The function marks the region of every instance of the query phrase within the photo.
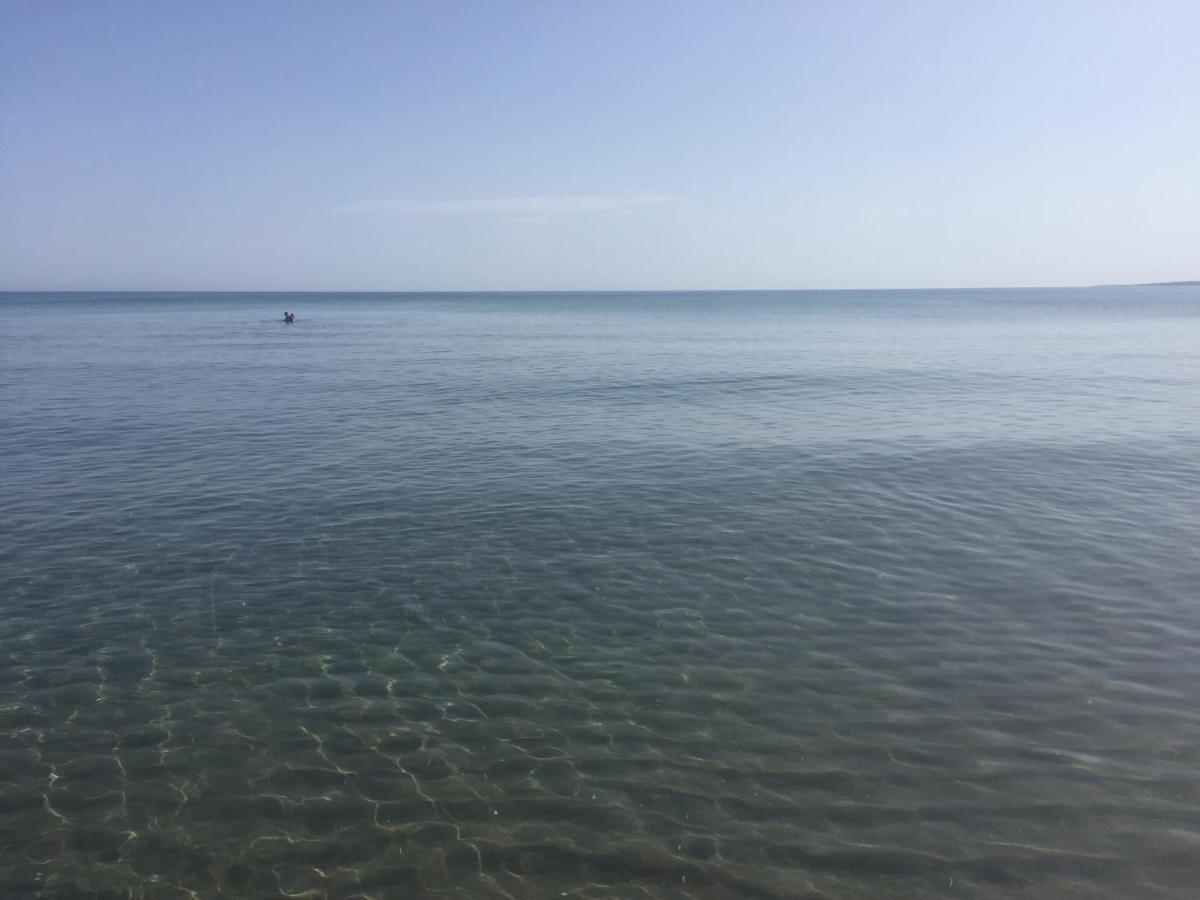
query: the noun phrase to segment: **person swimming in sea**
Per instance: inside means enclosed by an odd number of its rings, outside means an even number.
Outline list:
[[[289,324],[295,322],[295,314],[287,311],[284,311],[284,322]]]

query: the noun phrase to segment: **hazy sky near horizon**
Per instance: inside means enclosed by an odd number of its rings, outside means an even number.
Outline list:
[[[228,2],[0,0],[0,290],[469,290],[803,288],[1049,285],[1200,279],[1200,2],[704,2]]]

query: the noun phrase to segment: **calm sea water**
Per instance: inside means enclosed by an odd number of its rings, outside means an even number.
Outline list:
[[[0,314],[0,895],[18,897],[1013,897],[1193,897],[1200,872],[1200,287],[1071,290],[621,295],[3,295]]]

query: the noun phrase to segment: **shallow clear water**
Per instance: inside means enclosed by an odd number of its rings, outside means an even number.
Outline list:
[[[625,295],[118,295],[0,296],[0,893],[6,896],[653,897],[1191,897],[1200,874],[1200,291],[1197,287],[1006,291]]]

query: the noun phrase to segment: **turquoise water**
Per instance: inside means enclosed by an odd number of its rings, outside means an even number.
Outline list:
[[[0,295],[0,895],[53,897],[1192,897],[1200,872],[1200,287],[1059,290],[618,295]]]

